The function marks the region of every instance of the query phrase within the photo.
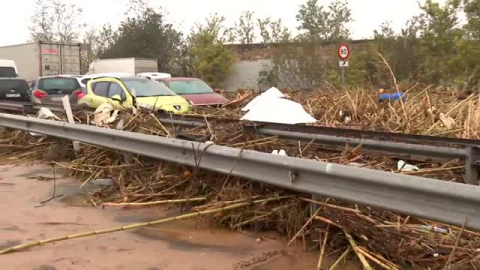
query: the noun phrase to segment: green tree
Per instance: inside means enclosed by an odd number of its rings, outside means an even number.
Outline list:
[[[238,40],[241,44],[252,44],[255,40],[256,36],[255,35],[255,25],[253,15],[254,17],[254,13],[250,11],[244,11],[241,15],[238,22],[235,26],[235,30],[236,36]]]
[[[299,89],[319,87],[326,80],[339,77],[339,73],[338,62],[329,60],[322,54],[323,42],[333,42],[343,40],[349,38],[350,32],[346,25],[352,21],[351,14],[347,1],[341,0],[337,0],[326,7],[319,5],[318,0],[308,0],[305,4],[301,5],[297,15],[297,20],[300,25],[298,28],[302,33],[296,38],[297,42],[293,44],[288,44],[277,47],[272,61],[272,65],[260,73],[260,79],[259,83],[263,85],[267,84]],[[264,39],[270,37],[266,34]]]
[[[297,28],[304,33],[300,36],[303,40],[314,41],[331,41],[344,39],[348,39],[350,36],[350,32],[347,26],[347,24],[353,21],[347,0],[337,0],[333,2],[327,7],[319,5],[318,0],[308,0],[306,3],[301,5],[297,16],[297,20],[301,25]]]
[[[289,31],[287,27],[283,26],[281,19],[275,21],[269,17],[265,19],[257,19],[258,26],[260,30],[260,35],[262,39],[262,43],[280,43],[289,42],[292,36],[291,32]]]
[[[464,12],[466,15],[467,19],[466,30],[468,31],[469,37],[476,39],[480,39],[480,0],[464,0]]]
[[[447,1],[443,7],[431,0],[427,0],[421,7],[423,13],[418,17],[420,44],[419,50],[423,57],[420,67],[420,71],[423,79],[429,82],[437,82],[448,83],[453,81],[456,76],[463,72],[459,67],[458,58],[456,56],[459,52],[458,44],[462,39],[464,34],[459,25],[458,15],[460,10],[460,1],[456,0]]]
[[[189,47],[192,61],[193,73],[215,87],[222,87],[225,80],[231,71],[231,67],[234,62],[234,53],[224,45],[224,42],[231,40],[231,28],[224,26],[225,18],[214,13],[204,24],[197,24],[195,29],[188,38]]]
[[[113,38],[112,44],[107,49],[101,48],[100,53],[102,58],[133,57],[156,58],[158,61],[158,70],[168,72],[177,73],[173,64],[180,55],[180,47],[182,43],[182,37],[181,33],[175,30],[172,24],[166,22],[164,13],[147,7],[141,14],[134,15],[123,20],[115,34],[111,33],[111,28],[107,27],[103,29],[103,37],[108,41]]]

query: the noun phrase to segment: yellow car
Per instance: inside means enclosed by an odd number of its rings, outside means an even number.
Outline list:
[[[182,97],[177,95],[166,86],[156,81],[141,77],[135,77],[104,77],[92,80],[88,82],[86,88],[81,93],[77,94],[78,100],[78,105],[86,105],[92,108],[97,108],[102,104],[107,102],[113,105],[117,109],[122,109],[131,108],[137,106],[164,112],[179,114],[188,112],[190,108],[190,103]]]

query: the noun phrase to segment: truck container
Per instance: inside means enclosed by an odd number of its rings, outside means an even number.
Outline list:
[[[93,61],[90,66],[88,74],[113,73],[127,73],[132,75],[132,76],[140,73],[151,72],[158,72],[158,63],[157,59],[153,58],[115,58],[113,59],[98,59]]]
[[[81,48],[80,44],[65,44],[55,43],[36,42],[30,43],[10,46],[0,47],[0,58],[13,60],[16,64],[18,71],[18,76],[27,80],[30,81],[36,80],[38,77],[56,75],[79,75],[81,68]]]

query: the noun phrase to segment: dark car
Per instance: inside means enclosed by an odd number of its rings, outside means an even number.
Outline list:
[[[45,104],[58,105],[62,104],[62,98],[65,96],[69,96],[70,102],[72,105],[77,104],[79,95],[82,95],[82,88],[78,78],[74,76],[64,75],[60,75],[58,76],[52,76],[42,77],[37,80],[33,89],[31,97],[31,102],[35,104]]]
[[[0,78],[0,100],[19,101],[30,101],[30,88],[26,80],[18,78]]]
[[[174,92],[179,95],[183,97],[192,103],[192,105],[198,106],[203,105],[216,106],[220,106],[225,104],[229,101],[224,97],[217,93],[208,85],[203,81],[199,79],[195,78],[187,78],[176,77],[172,78],[155,79],[158,81],[164,83],[168,87]]]

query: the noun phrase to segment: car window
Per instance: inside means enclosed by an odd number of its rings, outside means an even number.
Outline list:
[[[81,82],[82,84],[87,85],[87,83],[92,79],[90,78],[84,78],[86,79],[82,79]]]
[[[144,78],[124,78],[122,80],[126,86],[130,94],[134,88],[135,90],[136,97],[143,97],[164,96],[175,96],[176,94],[169,89],[169,88],[162,84],[156,81]]]
[[[93,91],[95,95],[99,96],[108,97],[108,91],[110,82],[95,82],[93,86]]]
[[[39,78],[36,88],[45,92],[48,94],[71,94],[75,91],[81,89],[79,82],[74,78],[58,77],[54,77],[50,78]]]
[[[214,93],[213,89],[209,87],[206,83],[200,80],[192,80],[190,81],[171,81],[170,84],[170,89],[172,89],[175,93],[180,94],[197,94]]]
[[[0,82],[0,90],[4,91],[5,90],[12,90],[23,91],[27,92],[29,89],[29,87],[26,81],[25,80],[15,79],[1,79]]]
[[[0,77],[17,77],[17,75],[14,68],[12,67],[0,67]]]
[[[118,95],[120,96],[122,100],[126,99],[126,96],[124,91],[122,87],[117,83],[111,83],[109,88],[108,97],[110,98],[116,95]]]

